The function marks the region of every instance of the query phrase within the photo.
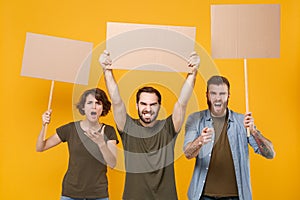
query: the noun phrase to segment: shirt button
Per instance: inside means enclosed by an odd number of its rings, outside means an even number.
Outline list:
[[[206,170],[208,170],[208,167],[206,167]]]
[[[209,154],[209,157],[211,157],[211,154]]]

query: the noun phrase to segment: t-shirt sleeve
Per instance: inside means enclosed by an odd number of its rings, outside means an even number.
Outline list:
[[[57,133],[62,142],[64,142],[68,141],[70,133],[71,123],[64,125],[56,129],[56,133]]]
[[[173,136],[172,137],[176,136],[180,131],[178,132],[175,131],[175,129],[173,121],[172,115],[168,116],[166,119],[166,123],[168,126],[169,133]]]
[[[105,135],[105,141],[107,142],[109,140],[116,140],[117,144],[119,143],[116,133],[115,129],[111,126],[109,125],[105,125],[104,133]]]

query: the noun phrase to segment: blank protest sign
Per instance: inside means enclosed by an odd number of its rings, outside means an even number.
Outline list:
[[[275,58],[280,56],[280,4],[242,4],[240,5],[211,5],[211,29],[212,51],[212,58]]]
[[[276,4],[254,4],[250,5],[244,4],[239,5],[211,5],[211,29],[212,51],[212,57],[215,58],[227,59],[231,58],[244,58],[244,64],[245,94],[246,106],[246,112],[249,112],[248,88],[247,59],[250,58],[275,58],[280,57],[280,5]],[[247,127],[247,136],[250,137],[250,129]]]
[[[194,45],[196,31],[195,27],[173,26],[139,24],[108,22],[107,24],[106,49],[110,51],[113,64],[112,68],[134,70],[168,71],[189,72],[190,70],[187,64],[187,60],[189,57],[190,53],[194,51]]]
[[[45,35],[33,33],[26,33],[26,39],[24,51],[21,75],[31,77],[65,82],[81,84],[87,85],[88,83],[90,66],[91,62],[91,57],[90,55],[93,47],[93,43]]]

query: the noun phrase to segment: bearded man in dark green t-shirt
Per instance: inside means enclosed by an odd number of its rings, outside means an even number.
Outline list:
[[[123,196],[123,200],[167,200],[172,200],[177,199],[177,195],[175,183],[174,168],[174,147],[177,134],[180,130],[184,121],[187,104],[192,93],[196,78],[197,72],[200,62],[199,56],[193,51],[187,64],[192,70],[188,75],[182,87],[180,95],[174,106],[172,114],[165,119],[161,120],[157,119],[161,104],[161,95],[158,90],[152,87],[143,87],[137,92],[136,99],[136,104],[138,111],[139,119],[134,119],[127,114],[125,105],[121,98],[117,84],[113,75],[111,67],[112,63],[110,57],[109,52],[106,51],[100,56],[99,61],[103,68],[107,88],[112,102],[114,117],[123,145],[125,158],[126,176],[125,186]]]

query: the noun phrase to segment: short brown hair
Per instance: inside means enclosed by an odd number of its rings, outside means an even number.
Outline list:
[[[207,82],[207,92],[208,94],[209,85],[220,85],[224,84],[227,85],[228,89],[228,93],[230,93],[230,84],[227,78],[223,77],[224,76],[214,75],[216,76],[212,76]]]
[[[160,106],[161,104],[161,96],[160,92],[156,89],[152,87],[146,86],[147,87],[140,88],[137,93],[136,96],[136,103],[138,103],[139,102],[141,93],[152,93],[156,94],[157,98],[158,96],[158,102]]]
[[[83,109],[86,101],[87,96],[91,94],[95,96],[96,100],[102,102],[103,108],[103,110],[101,116],[106,116],[110,110],[111,108],[111,102],[109,101],[107,96],[105,92],[102,90],[98,88],[94,88],[92,89],[86,90],[81,96],[79,101],[76,105],[76,107],[79,111],[81,115],[85,115],[85,113]]]

